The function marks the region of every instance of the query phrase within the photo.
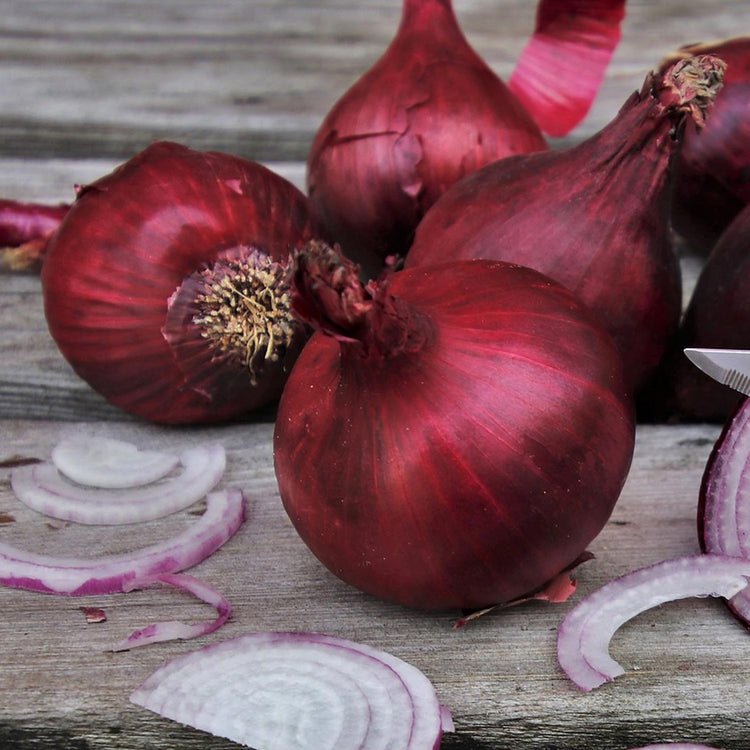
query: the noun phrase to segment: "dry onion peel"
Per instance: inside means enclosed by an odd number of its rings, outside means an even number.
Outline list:
[[[559,664],[574,683],[584,691],[589,691],[624,673],[624,669],[609,654],[608,648],[611,638],[620,626],[641,612],[669,601],[691,597],[717,596],[731,598],[747,587],[750,574],[750,561],[723,555],[693,555],[665,561],[631,572],[611,581],[579,602],[566,616],[558,631],[557,651]]]
[[[226,464],[225,450],[219,443],[190,447],[181,453],[180,460],[184,468],[182,472],[161,482],[133,488],[112,489],[88,488],[72,484],[64,479],[51,463],[43,463],[18,467],[11,472],[12,488],[19,500],[36,511],[58,519],[91,525],[136,523],[164,517],[187,507],[202,498],[216,486],[223,475]]]
[[[206,510],[200,518],[181,533],[165,541],[128,553],[89,559],[68,558],[37,554],[0,543],[0,584],[47,593],[70,595],[83,595],[125,592],[133,582],[157,575],[177,572],[197,564],[214,552],[236,532],[245,518],[245,499],[240,489],[229,489],[209,493],[206,499]]]
[[[437,749],[443,732],[454,730],[448,709],[440,705],[434,688],[426,676],[413,666],[381,650],[333,636],[313,633],[258,632],[206,647],[173,660],[155,672],[129,697],[132,702],[165,717],[258,750],[281,748],[288,750],[350,749],[367,750],[396,747],[411,750]]]
[[[156,643],[180,639],[185,640],[209,634],[221,627],[231,617],[232,609],[228,600],[216,590],[204,582],[188,574],[178,573],[174,574],[163,574],[130,583],[125,590],[130,591],[146,587],[158,583],[162,583],[177,587],[193,595],[216,609],[218,614],[215,619],[193,624],[177,621],[164,621],[155,623],[135,631],[113,647],[112,651],[121,651]]]
[[[83,485],[111,489],[129,488],[149,484],[165,477],[180,464],[180,457],[174,454],[160,451],[141,449],[129,442],[100,436],[87,435],[64,438],[52,449],[51,459],[58,471],[73,481]]]

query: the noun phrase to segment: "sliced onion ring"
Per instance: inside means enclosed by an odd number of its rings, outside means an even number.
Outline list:
[[[18,499],[32,509],[54,518],[88,525],[111,524],[128,524],[158,519],[179,511],[201,499],[218,484],[225,470],[226,456],[223,446],[217,443],[187,448],[179,458],[185,469],[180,473],[163,481],[128,489],[113,489],[87,488],[72,484],[65,480],[51,462],[16,467],[11,473],[11,486]]]
[[[202,516],[181,533],[163,542],[124,554],[105,556],[93,559],[80,559],[34,554],[0,542],[0,584],[42,592],[69,595],[85,595],[111,593],[127,591],[132,582],[161,574],[177,572],[196,565],[215,551],[235,533],[245,518],[245,500],[242,492],[236,488],[209,493],[206,499],[206,509]]]
[[[427,677],[413,666],[381,650],[336,637],[316,633],[258,632],[206,647],[173,660],[155,672],[129,697],[132,702],[164,717],[259,750],[282,748],[289,750],[320,750],[324,748],[371,750],[395,747],[411,750],[438,748],[443,731],[453,731],[449,711],[440,705],[434,689]]]
[[[744,399],[727,422],[711,453],[702,479],[698,515],[699,537],[702,549],[708,553],[741,556],[750,559],[750,399]],[[744,589],[727,602],[729,609],[746,627],[750,628],[750,591]]]
[[[52,450],[51,459],[58,471],[73,481],[86,486],[110,489],[130,488],[150,484],[163,478],[180,464],[179,455],[151,450],[144,450],[129,442],[106,437],[90,435],[63,438]]]
[[[620,626],[641,612],[669,601],[690,597],[720,596],[730,598],[746,587],[750,576],[750,561],[740,558],[706,554],[682,557],[666,561],[631,572],[611,581],[579,602],[566,616],[558,631],[557,651],[559,664],[574,683],[584,691],[589,691],[624,673],[624,669],[609,655],[608,649],[611,638]]]
[[[154,643],[180,639],[187,640],[212,633],[222,626],[231,616],[232,609],[228,600],[216,590],[204,582],[190,575],[182,573],[156,575],[150,578],[131,582],[125,590],[130,591],[150,586],[156,583],[162,583],[177,587],[192,594],[217,610],[217,617],[213,620],[190,624],[179,621],[165,621],[154,623],[134,632],[113,647],[112,651],[124,651]]]

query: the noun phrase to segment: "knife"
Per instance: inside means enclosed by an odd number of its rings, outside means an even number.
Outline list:
[[[687,348],[683,351],[690,361],[707,374],[719,382],[745,395],[750,397],[750,350],[695,348]]]

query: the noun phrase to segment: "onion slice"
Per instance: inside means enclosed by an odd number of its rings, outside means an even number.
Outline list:
[[[53,448],[51,456],[53,463],[59,472],[78,484],[94,487],[111,489],[128,488],[150,484],[163,478],[180,464],[179,456],[169,453],[151,450],[144,450],[129,442],[100,436],[87,435],[66,438],[62,440]]]
[[[184,471],[163,481],[139,487],[124,489],[87,488],[67,482],[51,462],[17,467],[11,473],[11,485],[18,499],[31,508],[54,518],[88,525],[111,524],[128,524],[158,519],[179,511],[201,499],[217,485],[223,475],[227,463],[224,447],[218,443],[188,448],[180,456]]]
[[[285,750],[370,750],[392,748],[419,750],[439,747],[442,732],[453,730],[449,710],[440,705],[434,688],[426,676],[415,667],[383,651],[337,637],[315,633],[259,632],[247,634],[176,658],[155,672],[129,697],[132,702],[162,716],[258,750],[281,748]]]
[[[127,586],[126,592],[149,586],[156,583],[163,583],[177,587],[190,593],[216,609],[217,615],[216,619],[193,624],[176,621],[164,621],[155,623],[134,632],[113,647],[112,651],[124,651],[154,643],[179,639],[186,640],[209,634],[221,627],[231,616],[232,609],[228,600],[216,590],[204,582],[188,574],[178,573],[174,574],[162,574],[146,579],[132,582]]]
[[[608,648],[612,637],[620,626],[641,612],[669,601],[690,597],[718,596],[729,598],[746,588],[750,574],[750,560],[720,555],[693,555],[665,561],[628,573],[608,583],[582,600],[567,614],[558,631],[557,652],[559,664],[573,682],[584,691],[589,691],[613,679],[625,671],[609,654]]]
[[[206,510],[200,518],[181,533],[163,542],[128,553],[89,559],[80,559],[36,554],[0,543],[0,584],[42,592],[77,596],[121,592],[127,591],[132,582],[163,574],[176,572],[196,565],[215,551],[235,533],[245,518],[245,499],[240,489],[229,489],[210,493],[206,499]]]
[[[584,119],[594,101],[613,53],[621,38],[621,24],[625,14],[625,0],[604,0],[594,3],[583,3],[578,0],[540,0],[537,10],[535,30],[523,51],[508,82],[510,88],[544,132],[552,136],[564,136]]]
[[[706,466],[701,485],[698,519],[700,544],[704,552],[750,558],[750,400],[744,399],[728,422],[716,443]],[[726,602],[731,611],[746,627],[750,627],[750,591],[743,590]]]

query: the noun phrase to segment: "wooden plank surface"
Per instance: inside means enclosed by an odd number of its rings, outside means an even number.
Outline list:
[[[461,630],[451,629],[456,613],[424,614],[381,603],[344,585],[324,570],[300,542],[280,506],[273,473],[270,419],[218,428],[170,429],[143,424],[112,408],[73,374],[46,331],[38,277],[0,276],[0,463],[19,457],[47,458],[54,442],[70,430],[82,429],[175,448],[207,439],[220,439],[230,454],[225,484],[243,487],[253,503],[249,521],[228,545],[193,571],[230,598],[235,616],[219,633],[188,643],[165,644],[116,655],[107,649],[134,628],[157,619],[202,619],[207,610],[179,592],[163,589],[77,600],[0,588],[0,747],[5,749],[219,750],[236,746],[175,725],[127,703],[127,694],[167,658],[221,638],[261,629],[321,630],[381,647],[415,664],[433,680],[442,701],[453,709],[457,730],[442,746],[459,750],[622,750],[655,741],[694,741],[732,750],[750,748],[747,666],[750,660],[748,635],[716,600],[681,601],[644,614],[617,634],[612,653],[629,672],[592,694],[581,694],[556,667],[555,630],[571,604],[553,606],[535,603],[491,614]],[[306,150],[319,121],[336,98],[382,51],[397,23],[400,0],[268,1],[4,0],[0,23],[0,196],[53,202],[72,198],[72,185],[93,180],[155,138],[172,138],[196,147],[223,149],[264,161],[302,187]],[[634,464],[612,520],[592,546],[597,558],[579,569],[581,595],[633,567],[696,551],[695,510],[701,475],[718,426],[639,426]],[[596,104],[575,139],[601,128],[659,59],[678,44],[750,32],[749,2],[631,2],[622,42]],[[49,523],[16,503],[4,468],[0,472],[0,540],[40,551],[91,555],[119,551],[162,538],[195,519],[189,511],[143,528],[95,530]],[[456,11],[470,40],[501,75],[508,76],[533,23],[533,3],[516,0],[455,0]],[[104,607],[108,622],[86,625],[80,605]],[[689,260],[684,267],[689,280],[697,269]]]

